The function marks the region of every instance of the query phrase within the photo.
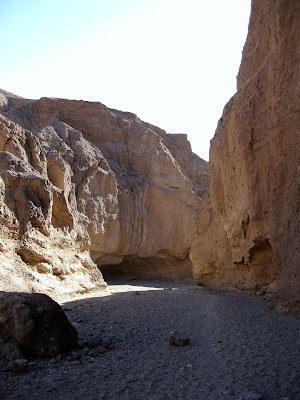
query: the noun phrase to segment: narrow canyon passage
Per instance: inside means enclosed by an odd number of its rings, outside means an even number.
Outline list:
[[[177,259],[173,260],[152,257],[144,258],[140,257],[126,256],[120,264],[112,265],[101,265],[99,268],[103,275],[104,280],[117,279],[122,279],[124,280],[136,278],[143,279],[177,281],[193,282],[192,269],[192,264],[188,256],[181,260]]]
[[[194,284],[138,280],[120,280],[114,279],[109,281],[109,289],[99,297],[92,297],[69,302],[63,305],[69,318],[76,327],[81,339],[88,340],[98,335],[112,342],[112,348],[104,354],[89,353],[76,361],[71,354],[56,361],[37,361],[30,365],[29,373],[24,374],[0,373],[0,400],[21,399],[68,400],[145,399],[149,400],[180,399],[196,400],[237,399],[259,399],[274,400],[282,398],[297,400],[300,395],[299,379],[300,361],[300,320],[293,316],[280,314],[267,308],[263,298],[236,292],[223,292],[204,290]],[[183,347],[170,346],[167,335],[177,329],[182,335],[190,339],[190,343]]]

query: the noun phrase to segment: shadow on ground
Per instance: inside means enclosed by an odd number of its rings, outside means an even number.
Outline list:
[[[125,281],[111,280],[108,295],[73,301],[64,304],[68,317],[76,327],[81,338],[87,339],[97,335],[113,341],[113,348],[106,353],[90,359],[74,361],[62,361],[56,364],[45,362],[37,363],[31,372],[22,376],[10,373],[1,373],[0,399],[41,399],[49,400],[68,399],[77,400],[116,399],[145,400],[184,399],[190,400],[243,399],[254,393],[261,393],[264,399],[274,400],[285,396],[292,400],[300,399],[300,364],[300,320],[293,316],[279,314],[267,308],[262,298],[235,292],[206,291],[193,284],[134,280]],[[182,347],[171,346],[167,340],[171,330],[177,330],[190,339],[190,345]]]

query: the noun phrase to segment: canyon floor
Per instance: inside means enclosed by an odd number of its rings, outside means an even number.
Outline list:
[[[21,374],[9,373],[2,362],[0,376],[0,400],[27,400],[32,399],[55,400],[98,400],[103,399],[153,400],[176,399],[189,400],[246,399],[250,400],[261,399],[300,399],[300,319],[291,315],[284,315],[267,308],[264,298],[241,293],[205,290],[192,283],[177,283],[128,279],[124,281],[112,280],[107,290],[92,296],[62,303],[66,313],[78,331],[80,338],[87,341],[96,336],[112,342],[110,348],[103,354],[98,354],[96,350],[89,350],[82,356],[75,352],[50,360],[41,360],[30,362],[28,372]],[[168,334],[175,330],[191,340],[187,346],[177,347],[169,344]]]

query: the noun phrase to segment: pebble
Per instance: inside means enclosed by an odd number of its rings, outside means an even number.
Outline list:
[[[102,338],[99,336],[94,336],[93,338],[88,341],[87,346],[90,348],[95,348],[100,345],[102,345]]]
[[[65,312],[72,311],[72,309],[67,307],[62,307],[62,310]]]
[[[82,357],[83,356],[79,353],[75,353],[74,355],[73,353],[72,360],[75,361],[80,360]]]
[[[81,350],[81,354],[85,356],[88,355],[89,351],[89,349],[90,348],[86,347]]]
[[[184,346],[188,344],[189,342],[189,338],[180,338],[180,336],[175,332],[171,332],[169,335],[169,342],[171,345],[180,346]]]
[[[18,373],[23,373],[27,372],[28,364],[28,360],[24,359],[19,359],[17,360],[11,361],[8,366],[8,367],[11,372]]]
[[[99,345],[96,349],[99,354],[103,354],[107,351],[106,350],[103,346]]]
[[[110,350],[114,349],[114,340],[110,338],[108,338],[102,342],[101,345],[106,349]]]

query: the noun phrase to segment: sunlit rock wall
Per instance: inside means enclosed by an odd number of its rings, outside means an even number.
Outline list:
[[[37,101],[23,99],[2,90],[1,95],[1,135],[0,150],[2,186],[2,204],[9,226],[3,227],[3,237],[7,237],[7,245],[10,249],[9,256],[5,247],[0,254],[6,267],[1,278],[3,289],[8,283],[14,289],[39,290],[50,292],[58,289],[71,291],[91,290],[105,285],[99,269],[113,273],[122,272],[149,277],[180,279],[192,277],[192,266],[189,256],[190,246],[197,236],[198,210],[209,190],[208,164],[193,153],[185,134],[169,135],[164,131],[140,120],[133,114],[110,109],[100,103],[43,98]],[[8,279],[6,273],[8,269],[11,273]]]

